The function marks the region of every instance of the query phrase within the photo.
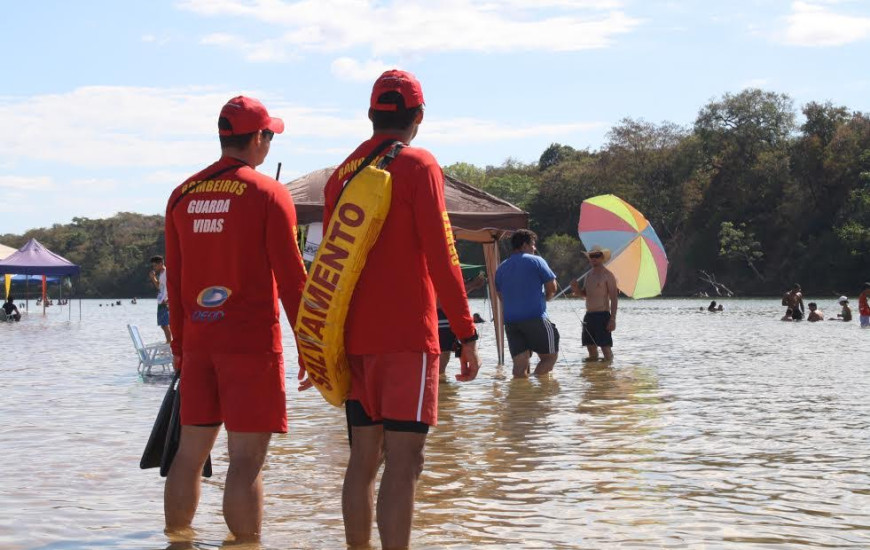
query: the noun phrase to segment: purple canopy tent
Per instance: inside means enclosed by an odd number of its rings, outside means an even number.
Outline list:
[[[47,249],[40,243],[36,239],[32,238],[23,246],[19,250],[0,261],[0,274],[12,274],[35,275],[72,276],[80,274],[80,267]],[[81,300],[79,302],[81,319]],[[43,313],[45,313],[45,305],[43,305]]]

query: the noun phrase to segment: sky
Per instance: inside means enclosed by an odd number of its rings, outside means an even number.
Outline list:
[[[340,162],[372,132],[366,111],[373,81],[385,69],[399,68],[413,72],[423,85],[427,113],[414,144],[431,150],[443,167],[458,162],[497,166],[509,159],[531,163],[553,142],[596,151],[607,144],[609,129],[627,117],[658,123],[667,121],[690,127],[703,105],[751,86],[791,96],[797,111],[808,101],[827,102],[870,113],[870,0],[735,0],[724,2],[701,0],[48,0],[36,2],[1,0],[0,49],[0,235],[71,222],[74,217],[105,218],[120,211],[162,215],[172,188],[219,157],[216,122],[223,103],[239,94],[256,97],[287,124],[260,170],[274,176],[280,161],[282,182]]]

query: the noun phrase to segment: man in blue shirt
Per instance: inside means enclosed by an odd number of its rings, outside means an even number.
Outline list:
[[[495,282],[499,297],[503,304],[506,334],[513,363],[513,377],[524,378],[529,376],[531,351],[537,353],[540,359],[533,373],[540,376],[553,370],[558,354],[559,332],[546,315],[546,301],[552,298],[557,291],[556,276],[545,260],[535,255],[537,235],[530,230],[518,230],[512,235],[511,242],[513,250],[511,257],[505,260],[496,271]]]

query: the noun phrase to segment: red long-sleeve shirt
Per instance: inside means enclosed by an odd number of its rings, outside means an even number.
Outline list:
[[[186,350],[236,353],[282,351],[278,297],[290,321],[295,321],[306,277],[304,266],[296,241],[296,220],[295,209],[289,192],[275,180],[256,171],[239,160],[227,156],[191,177],[173,191],[167,205],[165,234],[167,275],[173,354],[180,355]]]
[[[436,292],[454,333],[464,340],[474,334],[475,329],[469,310],[458,258],[444,200],[443,172],[435,159],[427,150],[406,146],[387,168],[392,176],[392,195],[391,206],[378,239],[371,250],[354,292],[345,326],[346,350],[352,354],[365,354],[413,351],[440,353],[437,331]],[[339,167],[331,176],[325,188],[324,228],[328,226],[341,188],[358,164],[378,145],[391,136],[378,135],[361,144]]]

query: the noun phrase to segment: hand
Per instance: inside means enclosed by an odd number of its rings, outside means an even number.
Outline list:
[[[480,361],[477,350],[477,341],[472,341],[462,345],[460,357],[460,373],[455,375],[456,380],[462,382],[472,381],[476,378],[480,365]]]
[[[301,364],[299,370],[297,376],[299,383],[297,391],[304,391],[312,387],[313,385],[312,381],[307,376],[307,372]]]
[[[608,321],[606,328],[607,331],[611,332],[615,331],[616,326],[616,322],[614,317],[610,317],[612,318]]]
[[[181,371],[182,365],[182,356],[178,355],[173,355],[173,366],[175,371]]]

